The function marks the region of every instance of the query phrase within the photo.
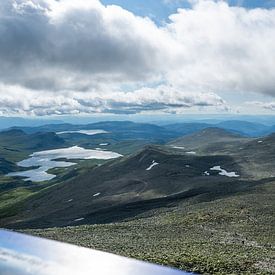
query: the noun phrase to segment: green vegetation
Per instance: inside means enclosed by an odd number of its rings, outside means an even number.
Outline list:
[[[54,228],[39,230],[29,230],[23,231],[31,234],[115,253],[122,255],[171,266],[200,273],[221,274],[275,274],[275,224],[273,216],[275,211],[274,199],[275,191],[275,181],[255,188],[249,192],[236,194],[223,199],[190,205],[181,204],[168,208],[163,208],[145,213],[127,221],[116,223],[97,225],[88,225],[60,228]]]
[[[67,144],[63,139],[59,137],[54,133],[44,133],[26,134],[21,130],[17,130],[13,129],[15,130],[11,130],[0,132],[0,154],[1,158],[3,158],[8,161],[15,162],[19,161],[25,158],[30,154],[36,151],[63,147]]]
[[[121,141],[108,138],[106,139],[102,137],[81,135],[68,135],[64,140],[52,133],[37,133],[35,132],[27,134],[20,130],[13,129],[8,131],[0,132],[0,156],[6,158],[0,158],[0,221],[21,212],[24,207],[25,201],[30,197],[35,198],[44,194],[43,190],[47,190],[48,188],[73,179],[82,174],[84,174],[105,163],[107,160],[98,160],[94,159],[88,160],[73,160],[65,159],[78,164],[73,166],[65,168],[57,168],[51,169],[47,172],[57,175],[55,179],[47,182],[33,183],[29,181],[25,181],[20,177],[7,177],[4,175],[10,172],[24,170],[16,165],[16,162],[25,159],[32,153],[36,151],[66,146],[72,146],[77,144],[86,148],[98,148],[100,143],[109,143],[102,149],[113,150],[124,155],[129,154],[143,147],[149,141],[141,140],[135,140]]]

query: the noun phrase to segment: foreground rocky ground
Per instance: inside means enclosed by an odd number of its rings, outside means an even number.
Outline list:
[[[237,194],[213,201],[194,204],[183,203],[169,207],[153,210],[125,221],[116,223],[58,228],[27,230],[22,231],[30,234],[111,252],[131,257],[199,273],[210,274],[275,274],[275,224],[274,220],[275,206],[274,198],[275,192],[275,180],[254,188],[249,192]]]

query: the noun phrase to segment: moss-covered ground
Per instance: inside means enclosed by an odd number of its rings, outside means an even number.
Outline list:
[[[249,192],[236,194],[229,197],[214,201],[195,204],[189,206],[185,204],[151,211],[127,221],[116,223],[96,225],[88,225],[60,228],[54,228],[39,230],[25,230],[24,232],[44,237],[111,252],[118,254],[199,273],[208,274],[275,274],[275,223],[274,219],[275,207],[274,199],[275,187],[275,182],[257,187]]]

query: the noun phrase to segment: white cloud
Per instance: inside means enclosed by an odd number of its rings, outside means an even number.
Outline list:
[[[267,102],[255,101],[249,101],[244,103],[247,105],[253,106],[257,106],[264,109],[268,110],[275,111],[275,101],[271,102]]]
[[[175,70],[168,71],[168,78],[170,82],[185,86],[203,90],[211,89],[217,92],[230,91],[237,91],[256,92],[275,96],[275,50],[275,10],[256,9],[250,10],[238,7],[229,7],[226,3],[221,1],[217,2],[207,1],[197,1],[192,10],[186,10],[182,9],[176,14],[171,16],[172,23],[167,28],[169,32],[181,46],[181,56],[178,57],[178,63]]]
[[[148,111],[179,111],[196,106],[206,106],[230,110],[222,97],[224,92],[230,92],[237,97],[239,91],[275,96],[275,10],[259,9],[249,10],[238,7],[230,7],[225,2],[208,0],[188,1],[193,4],[193,9],[181,9],[175,14],[170,16],[170,22],[161,27],[156,26],[149,18],[141,18],[117,6],[104,6],[97,0],[2,0],[0,10],[0,112],[6,114],[11,113],[41,115],[103,112],[114,113],[122,112],[129,113]],[[123,91],[124,86],[131,86],[131,91]],[[164,83],[158,86],[152,83]]]
[[[1,15],[0,22],[1,26],[0,31],[1,38],[0,51],[1,66],[0,71],[0,78],[3,82],[11,84],[15,83],[33,89],[43,89],[58,90],[75,88],[81,90],[92,86],[96,82],[143,81],[156,78],[162,69],[162,58],[167,59],[174,43],[163,30],[159,28],[148,18],[140,18],[117,6],[104,7],[98,0],[63,0],[59,1],[51,0],[37,1],[29,0],[27,1],[16,1],[14,5],[5,12],[10,16]]]
[[[128,114],[139,113],[147,111],[162,111],[169,112],[180,111],[181,108],[204,107],[217,107],[226,108],[226,103],[220,97],[215,94],[211,93],[193,94],[195,93],[183,93],[179,90],[165,86],[161,86],[157,88],[144,88],[128,93],[117,91],[110,92],[106,91],[102,91],[97,93],[77,92],[69,91],[59,92],[57,96],[54,92],[46,92],[42,94],[17,86],[0,86],[0,93],[3,93],[0,99],[0,114],[5,115],[10,114],[33,115],[39,116],[48,115],[74,114],[87,113],[105,113]]]

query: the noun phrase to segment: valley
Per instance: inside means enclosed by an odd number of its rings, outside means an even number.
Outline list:
[[[102,250],[199,273],[222,274],[271,274],[275,272],[274,253],[274,200],[275,172],[274,168],[275,152],[275,135],[271,133],[256,136],[246,135],[235,130],[214,126],[198,129],[202,125],[188,125],[189,132],[184,134],[179,126],[173,130],[173,125],[161,126],[128,122],[102,122],[88,125],[55,124],[36,127],[24,127],[5,130],[0,133],[1,166],[0,185],[0,226],[6,228]],[[34,180],[27,174],[26,169],[39,170],[44,175],[53,175],[49,178],[39,177]]]

